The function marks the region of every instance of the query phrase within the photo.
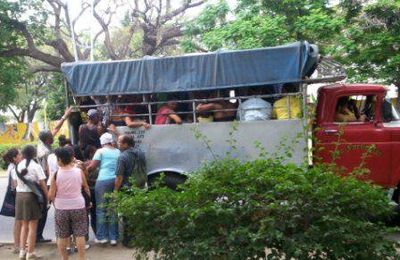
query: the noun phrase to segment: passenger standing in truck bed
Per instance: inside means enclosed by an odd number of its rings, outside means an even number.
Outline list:
[[[127,105],[124,110],[125,117],[124,118],[125,125],[131,128],[143,127],[146,129],[150,128],[150,124],[146,122],[143,115],[141,114],[145,114],[148,113],[144,108],[142,104],[139,104],[142,102],[141,97],[142,96],[137,95],[135,96],[129,96],[127,99],[128,103],[136,103],[133,105]]]
[[[252,121],[267,120],[271,119],[272,109],[272,105],[268,102],[261,98],[256,96],[263,95],[262,88],[260,87],[249,88],[249,96],[252,96],[240,104],[238,108],[237,115],[237,119],[241,121]]]
[[[286,95],[274,102],[273,109],[273,118],[280,120],[293,119],[301,118],[302,114],[302,104],[301,99],[297,96]],[[296,92],[295,88],[297,87],[289,84],[287,84],[282,87],[282,89],[281,93],[283,94]]]
[[[155,120],[155,124],[159,125],[164,124],[171,124],[173,123],[177,124],[181,124],[182,120],[180,116],[176,114],[176,110],[178,106],[177,102],[173,100],[170,100],[165,104],[160,107],[157,113],[157,115]]]
[[[196,107],[196,111],[200,113],[211,112],[213,113],[213,118],[214,122],[229,121],[233,121],[236,117],[236,106],[228,101],[226,100],[215,100],[205,103],[201,103]],[[218,93],[214,92],[209,96],[210,99],[214,99],[217,98],[217,94]]]

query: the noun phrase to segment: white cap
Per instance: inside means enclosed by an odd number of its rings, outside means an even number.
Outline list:
[[[87,113],[88,117],[91,118],[99,113],[98,112],[96,109],[90,109]]]
[[[113,137],[110,133],[103,133],[105,134],[101,135],[100,140],[101,145],[109,144],[114,142]]]

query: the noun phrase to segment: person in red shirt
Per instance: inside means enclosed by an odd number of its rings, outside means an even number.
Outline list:
[[[175,123],[176,124],[180,124],[182,123],[182,119],[177,115],[175,111],[178,105],[176,101],[168,101],[166,105],[161,106],[158,111],[156,116],[155,123],[156,125],[167,124]]]

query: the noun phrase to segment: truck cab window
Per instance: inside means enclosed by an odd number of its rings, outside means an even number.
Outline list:
[[[374,119],[375,115],[376,95],[361,95],[359,96],[344,96],[339,98],[337,102],[334,118],[334,122],[344,122],[348,123],[355,122],[362,122],[369,121]]]

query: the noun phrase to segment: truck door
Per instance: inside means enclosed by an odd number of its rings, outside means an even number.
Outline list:
[[[316,145],[315,158],[315,162],[334,163],[343,169],[346,174],[360,168],[369,169],[369,173],[360,177],[363,179],[369,179],[378,184],[386,186],[390,183],[392,166],[391,161],[392,156],[391,137],[390,131],[383,126],[382,120],[380,120],[381,114],[381,109],[376,109],[381,106],[383,97],[376,95],[362,95],[352,96],[339,96],[334,100],[336,105],[329,116],[315,129]],[[342,99],[347,99],[348,101],[344,110],[348,115],[344,116],[338,115]]]

